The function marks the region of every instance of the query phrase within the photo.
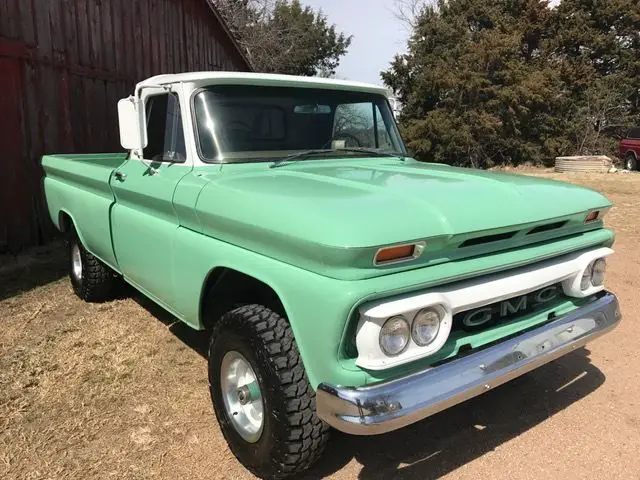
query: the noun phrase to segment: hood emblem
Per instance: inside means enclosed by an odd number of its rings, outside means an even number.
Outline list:
[[[513,318],[524,313],[535,310],[542,306],[547,304],[558,298],[562,293],[561,285],[555,284],[527,294],[515,297],[479,308],[467,311],[457,315],[460,325],[464,330],[471,331],[477,331]]]

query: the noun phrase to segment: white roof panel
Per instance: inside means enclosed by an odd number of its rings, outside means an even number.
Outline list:
[[[167,74],[151,77],[139,83],[140,87],[144,86],[161,85],[177,83],[192,83],[201,86],[223,84],[273,86],[280,86],[306,88],[319,88],[348,90],[375,93],[387,95],[387,90],[383,87],[364,83],[315,77],[295,76],[290,75],[255,73],[238,72],[188,72],[190,73]]]

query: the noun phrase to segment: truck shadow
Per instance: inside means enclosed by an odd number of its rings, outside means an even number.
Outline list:
[[[362,466],[359,479],[436,479],[486,454],[499,449],[502,444],[516,437],[595,391],[605,380],[604,374],[590,362],[588,350],[583,348],[489,392],[406,428],[380,436],[362,437],[349,436],[335,431],[324,456],[316,467],[304,478],[321,478],[337,472],[353,459]],[[549,438],[548,442],[556,442],[561,437]]]
[[[500,449],[501,445],[523,433],[587,396],[601,386],[605,380],[604,374],[590,362],[588,349],[582,348],[487,393],[403,429],[383,435],[366,437],[350,436],[334,430],[326,452],[315,467],[302,478],[309,480],[332,476],[354,460],[362,466],[358,476],[361,480],[388,479],[436,479],[486,454]],[[170,332],[186,345],[206,359],[208,338],[206,333],[193,330],[140,294],[133,293],[133,299],[168,327]],[[557,442],[559,438],[550,438],[548,442]]]
[[[60,238],[46,245],[29,249],[16,255],[0,254],[0,301],[23,293],[58,280],[66,276],[68,272],[67,248],[65,242]]]
[[[162,323],[167,326],[169,331],[188,347],[195,351],[205,359],[207,359],[208,351],[208,336],[207,332],[195,330],[175,317],[142,294],[138,292],[128,285],[122,285],[122,296],[131,298],[143,308],[151,314]]]

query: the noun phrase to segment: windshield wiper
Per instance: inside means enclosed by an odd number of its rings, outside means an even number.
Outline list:
[[[274,162],[269,168],[274,168],[289,162],[299,160],[305,157],[310,156],[330,153],[336,151],[333,149],[313,149],[311,150],[303,151],[288,155]]]
[[[366,148],[354,147],[352,148],[324,149],[314,149],[291,154],[278,160],[271,165],[270,168],[274,168],[290,162],[299,160],[309,156],[340,152],[360,153],[380,157],[399,157],[403,159],[407,156],[403,153],[399,152],[384,152]]]
[[[378,150],[359,147],[351,147],[347,148],[340,148],[335,151],[343,151],[368,154],[379,157],[399,157],[403,159],[406,157],[406,154],[399,152],[394,152],[380,151]]]

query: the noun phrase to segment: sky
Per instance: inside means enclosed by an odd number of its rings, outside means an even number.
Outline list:
[[[302,0],[303,5],[308,5],[317,10],[321,9],[327,17],[330,24],[335,24],[338,30],[354,36],[347,54],[341,60],[340,65],[336,73],[337,78],[376,84],[382,84],[380,72],[387,69],[395,54],[405,52],[409,33],[403,24],[393,16],[394,0]],[[561,0],[552,0],[551,4],[557,4]]]
[[[336,74],[338,78],[377,84],[381,84],[380,71],[387,69],[395,53],[404,51],[409,34],[400,22],[396,20],[392,12],[393,0],[302,0],[303,5],[309,5],[316,10],[321,9],[328,19],[329,23],[335,24],[339,31],[353,35],[352,43],[346,55],[342,58]]]

